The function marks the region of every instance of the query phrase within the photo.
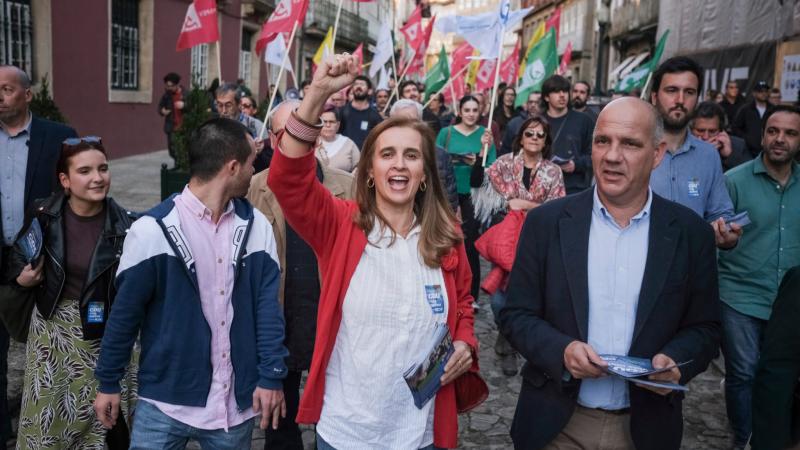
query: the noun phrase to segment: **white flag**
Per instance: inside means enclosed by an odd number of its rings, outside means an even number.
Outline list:
[[[385,66],[381,66],[380,71],[380,77],[379,77],[376,89],[378,90],[382,89],[389,90],[389,75],[388,71]]]
[[[527,8],[514,11],[510,11],[510,0],[504,0],[497,11],[471,16],[465,16],[451,15],[438,18],[435,24],[435,28],[442,33],[455,33],[461,36],[471,45],[481,53],[472,59],[498,59],[498,50],[500,46],[500,42],[503,38],[503,32],[523,19],[532,8]]]
[[[278,33],[276,38],[271,41],[267,46],[264,55],[264,59],[266,63],[278,66],[284,65],[284,60],[287,50],[284,38],[283,33]],[[286,59],[285,63],[286,65],[285,70],[293,73],[293,68],[289,59]]]
[[[391,58],[394,50],[394,46],[391,31],[391,24],[385,21],[379,32],[372,61],[370,65],[369,74],[370,78],[374,78],[376,74]]]

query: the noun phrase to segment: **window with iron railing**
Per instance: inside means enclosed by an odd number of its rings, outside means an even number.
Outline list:
[[[206,87],[208,82],[208,65],[209,45],[206,43],[191,47],[191,56],[190,71],[192,84],[196,84],[202,87]]]
[[[252,40],[255,34],[252,30],[242,29],[241,44],[239,63],[239,69],[238,78],[243,79],[246,85],[249,82],[252,71]]]
[[[2,23],[2,31],[0,35],[0,63],[14,65],[32,75],[32,25],[30,0],[0,0],[0,23]]]
[[[112,0],[111,48],[111,89],[136,90],[139,86],[139,0]]]

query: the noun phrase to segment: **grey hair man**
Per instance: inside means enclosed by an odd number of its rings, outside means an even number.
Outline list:
[[[254,139],[257,139],[256,144],[256,150],[260,153],[263,148],[263,144],[259,139],[259,134],[263,125],[261,121],[256,118],[243,113],[240,107],[242,95],[241,91],[238,85],[233,83],[224,83],[217,88],[215,92],[215,102],[218,113],[220,117],[236,120],[243,124]]]

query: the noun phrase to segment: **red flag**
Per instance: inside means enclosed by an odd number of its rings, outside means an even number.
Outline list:
[[[559,74],[563,75],[568,70],[568,66],[571,61],[572,51],[572,45],[571,41],[568,43],[563,55],[558,71]]]
[[[495,59],[490,60],[482,60],[476,75],[476,82],[475,89],[480,92],[480,91],[491,90],[494,85],[494,79],[496,63]]]
[[[216,0],[195,0],[188,7],[177,43],[176,47],[176,51],[187,49],[205,43],[214,42],[219,40],[219,35],[216,4]]]
[[[430,39],[432,34],[433,27],[436,17],[434,16],[429,22],[426,28],[418,48],[416,48],[412,60],[408,63],[412,65],[408,68],[407,74],[409,75],[418,73],[421,74],[425,68],[425,57]]]
[[[263,25],[258,39],[256,45],[256,52],[260,54],[269,42],[270,42],[281,32],[289,34],[292,30],[295,23],[304,20],[308,6],[308,0],[279,0],[275,9],[269,19]],[[291,45],[287,40],[287,45]]]
[[[504,81],[510,85],[514,85],[516,80],[516,76],[519,70],[520,54],[521,40],[518,39],[512,53],[501,63],[500,72],[500,77],[502,81]]]
[[[418,5],[408,18],[405,24],[400,30],[405,37],[406,41],[410,48],[415,49],[419,47],[422,40],[423,40],[422,17],[422,9],[421,5]]]
[[[456,77],[452,83],[454,92],[457,100],[464,96],[466,80],[466,71],[458,76],[458,73],[472,61],[466,58],[472,55],[474,50],[472,46],[469,43],[465,42],[458,47],[454,49],[451,55],[452,58],[450,72],[452,76]],[[444,94],[447,102],[451,101],[452,94],[450,89],[445,89]]]
[[[545,24],[545,31],[547,31],[551,28],[555,28],[556,41],[557,43],[560,31],[560,25],[561,7],[558,7],[552,15],[547,20]]]
[[[363,43],[362,43],[358,45],[358,46],[355,50],[352,55],[357,58],[358,70],[359,75],[363,74]]]

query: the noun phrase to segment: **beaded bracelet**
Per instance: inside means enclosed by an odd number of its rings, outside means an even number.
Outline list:
[[[285,126],[286,133],[301,142],[311,145],[315,143],[319,135],[323,125],[321,119],[319,124],[315,125],[308,123],[297,115],[297,111],[295,108],[292,112]]]

